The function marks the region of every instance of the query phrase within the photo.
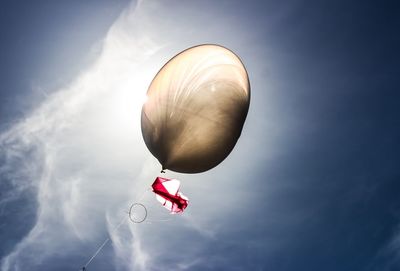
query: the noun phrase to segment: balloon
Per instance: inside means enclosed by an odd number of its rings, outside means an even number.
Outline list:
[[[163,168],[183,173],[197,173],[209,170],[224,160],[232,150],[241,134],[242,128],[247,115],[250,99],[250,85],[246,70],[240,59],[231,51],[221,46],[205,44],[193,47],[183,51],[167,62],[160,70],[151,83],[147,92],[147,100],[142,108],[141,121],[142,134],[146,145],[150,151],[158,160]]]

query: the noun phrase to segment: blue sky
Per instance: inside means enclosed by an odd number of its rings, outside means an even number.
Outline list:
[[[1,78],[0,97],[0,234],[1,238],[0,253],[2,270],[78,270],[108,235],[112,240],[89,266],[88,270],[397,270],[400,266],[399,136],[399,85],[400,9],[394,0],[381,3],[370,1],[205,1],[143,1],[139,4],[127,1],[38,1],[27,3],[6,1],[2,5],[0,20],[0,74]],[[218,167],[205,173],[192,175],[167,172],[167,176],[181,179],[183,192],[191,201],[183,216],[168,216],[150,194],[144,192],[158,174],[159,166],[143,144],[140,131],[140,104],[153,76],[167,60],[185,48],[202,43],[217,43],[230,48],[241,57],[248,71],[252,88],[250,110],[240,139],[231,155]],[[151,214],[146,224],[134,225],[125,222],[117,231],[112,230],[123,217],[130,203],[142,197]]]

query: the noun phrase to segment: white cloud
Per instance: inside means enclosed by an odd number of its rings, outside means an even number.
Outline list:
[[[148,84],[156,66],[148,60],[161,46],[154,33],[149,32],[143,20],[147,15],[139,8],[131,5],[112,26],[103,42],[103,47],[99,57],[92,66],[68,86],[48,96],[46,100],[33,111],[0,136],[5,162],[1,170],[12,182],[13,188],[9,194],[2,198],[2,206],[11,200],[16,200],[27,187],[37,189],[38,210],[36,224],[28,234],[3,261],[2,270],[18,269],[22,258],[34,265],[62,249],[67,253],[72,240],[93,240],[100,237],[98,232],[103,233],[98,225],[103,224],[105,211],[110,205],[123,203],[130,195],[129,187],[137,172],[143,167],[144,159],[147,155],[141,140],[139,121],[141,105]],[[142,20],[140,29],[134,27],[138,20]],[[25,158],[30,153],[30,159]],[[20,161],[24,164],[17,166]]]
[[[145,193],[144,201],[153,213],[145,223],[137,225],[126,223],[115,229],[129,204],[141,196],[161,168],[147,150],[140,134],[140,111],[147,87],[158,69],[174,53],[188,46],[215,38],[215,43],[223,38],[230,40],[236,33],[220,35],[222,21],[229,25],[229,20],[221,20],[217,17],[206,20],[210,25],[221,25],[217,28],[206,27],[192,18],[190,13],[182,14],[182,7],[176,11],[165,4],[151,1],[137,6],[131,4],[111,27],[104,40],[97,60],[69,85],[47,96],[42,104],[8,130],[0,135],[0,145],[4,154],[5,163],[0,169],[3,174],[8,174],[14,189],[2,199],[0,205],[4,206],[8,201],[17,200],[28,190],[37,190],[38,211],[36,223],[32,229],[2,261],[2,270],[32,270],[42,262],[56,256],[63,257],[75,253],[83,243],[97,244],[109,233],[115,256],[115,267],[122,270],[163,270],[168,267],[184,270],[198,264],[202,257],[201,246],[187,246],[187,240],[214,240],[217,232],[223,231],[223,215],[233,214],[235,200],[244,191],[234,191],[235,187],[228,187],[229,178],[221,178],[224,168],[200,175],[182,175],[170,173],[170,177],[184,178],[183,192],[194,198],[185,215],[171,217],[155,203],[152,193]],[[222,195],[213,191],[225,191]],[[164,262],[163,267],[158,266],[159,262]],[[195,28],[200,31],[194,35]]]

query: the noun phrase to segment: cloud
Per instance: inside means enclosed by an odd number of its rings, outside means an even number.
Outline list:
[[[367,266],[367,270],[384,270],[382,271],[397,270],[400,265],[400,226],[398,225],[394,230],[392,236],[378,249],[376,253]]]
[[[162,2],[150,1],[130,5],[111,27],[103,41],[97,59],[70,84],[45,96],[45,100],[26,116],[0,135],[1,158],[4,162],[0,169],[9,186],[8,192],[1,197],[0,210],[5,209],[11,201],[17,202],[24,198],[35,198],[35,217],[30,231],[2,260],[1,270],[43,270],[43,266],[54,266],[57,270],[77,268],[86,261],[106,237],[110,237],[110,245],[105,246],[102,258],[108,259],[102,269],[133,270],[162,270],[169,269],[186,270],[205,262],[208,257],[207,246],[214,244],[227,225],[226,217],[246,208],[246,204],[235,206],[236,198],[247,197],[248,193],[230,184],[230,177],[222,175],[228,170],[223,166],[205,174],[186,176],[169,172],[169,177],[185,178],[182,190],[191,197],[190,207],[184,215],[170,217],[154,200],[153,195],[146,190],[160,170],[158,163],[147,151],[140,132],[140,111],[147,87],[159,68],[174,54],[185,48],[202,42],[226,40],[226,46],[236,38],[235,33],[221,33],[224,24],[231,25],[231,21],[211,13],[209,18],[198,19],[181,4],[174,8]],[[145,203],[151,214],[144,224],[122,223],[130,204],[140,198]],[[236,168],[242,163],[238,160],[229,162]],[[215,262],[221,262],[220,257],[214,255]],[[191,7],[195,12],[199,7]]]
[[[70,253],[77,241],[93,241],[105,232],[98,225],[104,225],[105,210],[114,204],[121,204],[131,196],[127,189],[139,170],[144,166],[143,158],[148,156],[141,141],[139,126],[139,114],[146,88],[156,67],[149,63],[149,58],[163,46],[154,34],[148,30],[147,13],[133,5],[123,12],[110,29],[103,42],[102,48],[97,60],[75,80],[68,86],[48,96],[37,108],[0,135],[0,144],[4,162],[1,168],[2,175],[8,180],[10,188],[7,194],[2,196],[1,205],[4,209],[8,203],[19,199],[30,190],[37,198],[36,222],[31,230],[2,261],[2,270],[19,270],[25,265],[36,266],[47,258],[59,253]],[[140,243],[135,241],[134,246],[140,256]],[[112,183],[113,190],[108,189]],[[140,20],[140,28],[136,27]]]

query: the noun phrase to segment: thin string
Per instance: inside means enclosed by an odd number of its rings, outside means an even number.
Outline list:
[[[103,242],[98,248],[96,251],[88,261],[83,267],[82,269],[85,270],[86,268],[99,253],[110,240],[110,237],[107,237]],[[120,222],[111,232],[112,233],[116,231],[127,219],[126,215]]]
[[[94,259],[100,252],[109,241],[112,240],[108,236],[98,248],[92,256],[87,262],[80,270],[86,270],[87,267]],[[118,230],[121,225],[130,217],[128,216],[124,216],[124,217],[117,226],[115,226],[111,233],[113,233],[117,230]],[[148,190],[145,190],[139,199],[139,202],[144,197],[145,193],[149,191],[151,189],[146,189]]]

